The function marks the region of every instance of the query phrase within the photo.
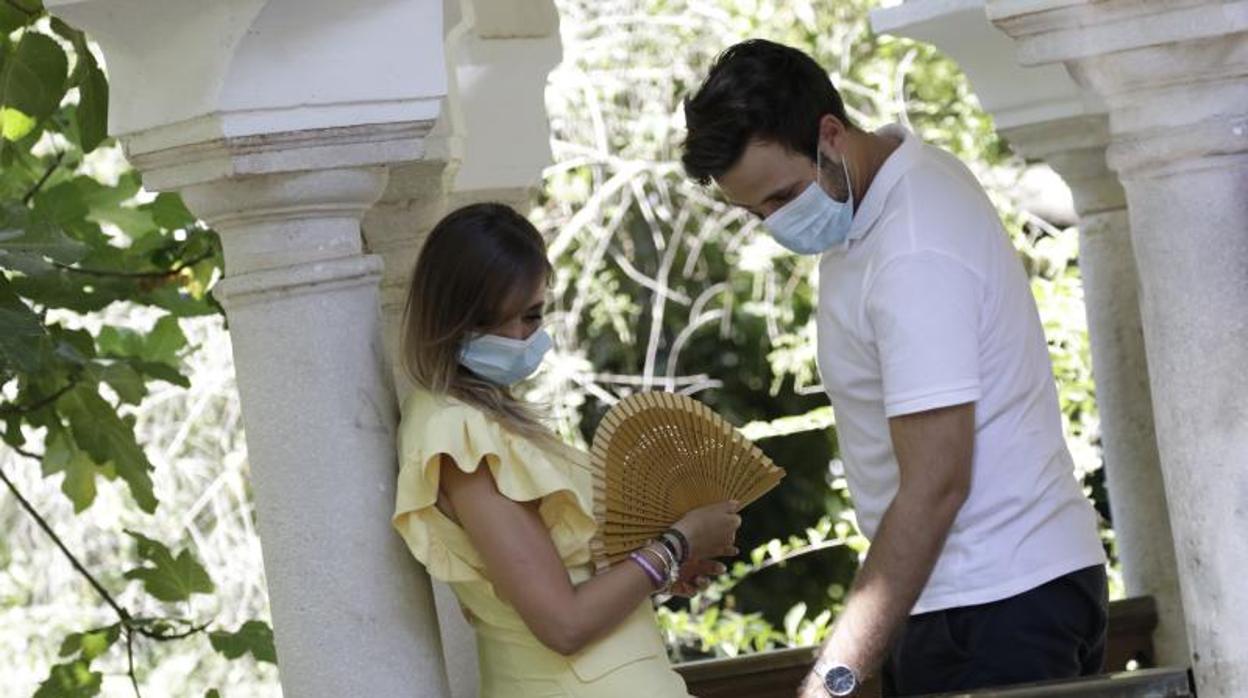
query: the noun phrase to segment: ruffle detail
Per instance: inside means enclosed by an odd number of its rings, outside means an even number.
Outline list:
[[[483,461],[490,470],[499,492],[518,502],[541,500],[539,511],[562,560],[569,567],[589,562],[589,545],[596,528],[592,512],[592,479],[589,470],[576,462],[583,454],[568,447],[567,453],[553,453],[507,431],[479,410],[450,399],[437,399],[420,390],[405,401],[398,435],[399,469],[393,525],[432,577],[448,582],[484,581],[484,563],[465,532],[435,507],[440,477],[439,457],[446,453],[463,472],[474,472]]]

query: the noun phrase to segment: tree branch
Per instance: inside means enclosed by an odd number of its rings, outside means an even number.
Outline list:
[[[134,667],[133,642],[135,633],[157,641],[168,641],[182,639],[204,631],[211,621],[198,625],[180,633],[172,634],[165,634],[154,632],[145,628],[122,607],[85,568],[67,547],[46,521],[20,492],[4,471],[0,468],[0,478],[8,487],[20,504],[54,542],[76,570],[84,577],[111,608],[118,614],[126,636],[128,667],[128,674],[137,698],[142,698]],[[16,452],[31,459],[42,460],[40,455],[15,446],[10,446]],[[190,622],[180,619],[171,619],[180,622]]]
[[[140,626],[135,627],[136,631],[148,638],[159,641],[167,641],[183,639],[192,635],[203,632],[210,625],[212,620],[193,627],[183,632],[169,635],[152,632]],[[173,619],[159,619],[168,621]]]
[[[128,674],[137,698],[142,698],[134,668],[133,647],[133,630],[127,628],[126,633],[128,668]]]
[[[0,405],[0,415],[27,414],[34,412],[56,401],[59,397],[67,392],[71,389],[78,383],[79,379],[76,374],[66,385],[51,395],[41,399],[29,405],[22,406],[18,405]]]
[[[56,170],[61,164],[65,155],[64,151],[58,153],[54,161],[48,167],[43,175],[31,188],[23,197],[22,203],[28,205],[33,198],[41,189]]]
[[[76,267],[59,262],[51,262],[54,266],[65,271],[93,276],[131,279],[158,278],[165,278],[176,275],[185,269],[208,259],[214,255],[216,251],[210,250],[194,258],[165,271],[143,272],[129,272],[109,270],[104,270]]]
[[[81,563],[67,547],[46,521],[35,509],[3,471],[0,468],[0,478],[9,488],[19,503],[53,541],[70,562],[73,567],[84,577],[111,608],[116,612],[123,623],[129,628],[130,618],[129,613],[115,601],[111,595]],[[16,452],[29,458],[42,459],[39,455],[14,446]]]

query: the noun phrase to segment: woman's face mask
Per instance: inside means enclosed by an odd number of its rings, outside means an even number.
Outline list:
[[[854,201],[851,181],[843,157],[842,162],[848,194],[846,201],[840,202],[833,199],[826,193],[820,184],[819,178],[822,171],[821,152],[817,149],[816,178],[803,192],[767,217],[764,224],[779,244],[796,253],[806,255],[822,253],[846,240],[852,226]]]
[[[553,341],[546,329],[538,329],[525,340],[521,340],[487,334],[471,335],[460,350],[459,363],[483,379],[504,387],[509,387],[532,375],[541,364],[545,355],[553,347]]]

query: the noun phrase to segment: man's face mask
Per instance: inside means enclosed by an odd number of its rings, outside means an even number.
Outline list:
[[[833,199],[824,191],[819,180],[822,171],[821,150],[817,150],[816,178],[801,194],[774,212],[764,220],[764,224],[779,244],[796,253],[807,255],[822,253],[846,240],[852,226],[854,203],[852,187],[844,157],[842,163],[845,173],[847,200],[842,203]]]

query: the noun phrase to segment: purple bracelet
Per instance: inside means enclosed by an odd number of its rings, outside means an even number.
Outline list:
[[[662,587],[665,581],[656,568],[638,552],[634,551],[629,553],[628,557],[639,565],[651,581],[653,586],[657,589]]]

